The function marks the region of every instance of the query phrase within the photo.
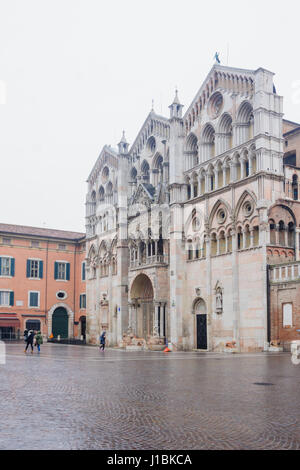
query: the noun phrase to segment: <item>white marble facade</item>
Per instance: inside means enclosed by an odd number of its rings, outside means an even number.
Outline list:
[[[247,351],[262,350],[267,337],[267,247],[270,237],[268,220],[270,208],[283,196],[282,96],[277,95],[273,82],[273,74],[265,69],[247,70],[227,67],[215,64],[185,113],[176,92],[168,117],[158,116],[152,109],[130,148],[124,134],[116,149],[105,145],[89,176],[86,204],[87,260],[87,339],[96,344],[100,332],[105,328],[110,346],[162,348],[166,341],[172,350]]]

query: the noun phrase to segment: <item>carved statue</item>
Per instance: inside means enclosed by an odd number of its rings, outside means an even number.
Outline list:
[[[219,54],[220,53],[216,52],[214,57],[216,61],[216,63],[220,64],[221,63],[219,58]]]
[[[223,296],[221,288],[218,288],[216,294],[216,312],[219,314],[223,312]]]

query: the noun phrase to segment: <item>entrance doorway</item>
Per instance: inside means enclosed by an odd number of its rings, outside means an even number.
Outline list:
[[[83,336],[83,340],[87,339],[86,338],[86,316],[81,316],[80,319],[80,326],[81,336]]]
[[[196,322],[196,349],[203,350],[208,350],[207,329],[207,322],[206,305],[203,299],[200,299],[195,302],[194,310]]]
[[[52,332],[55,339],[59,334],[61,338],[68,338],[68,315],[66,309],[62,307],[58,307],[54,312],[52,318]]]
[[[137,336],[146,340],[153,335],[153,328],[154,306],[153,300],[154,294],[152,283],[149,277],[144,274],[139,274],[136,278],[133,283],[130,291],[131,303],[132,328]]]
[[[40,331],[41,329],[41,325],[40,320],[27,320],[26,323],[26,328],[27,330]]]

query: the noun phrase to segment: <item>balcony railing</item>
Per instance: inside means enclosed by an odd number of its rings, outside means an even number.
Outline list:
[[[286,264],[275,266],[274,265],[270,267],[270,280],[272,283],[281,282],[296,281],[300,281],[300,261],[296,262],[293,262]]]
[[[166,255],[154,255],[141,259],[131,260],[130,263],[130,268],[133,269],[145,266],[156,265],[168,264],[168,256]]]

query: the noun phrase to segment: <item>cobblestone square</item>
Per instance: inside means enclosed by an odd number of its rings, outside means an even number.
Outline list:
[[[106,350],[103,354],[97,347],[72,346],[52,344],[44,344],[40,355],[35,350],[33,355],[23,353],[23,344],[7,344],[7,365],[0,365],[0,412],[1,416],[0,449],[140,449],[159,450],[170,449],[300,449],[299,405],[300,367],[292,364],[290,354],[284,353],[234,354],[194,353],[126,352],[119,350]]]

